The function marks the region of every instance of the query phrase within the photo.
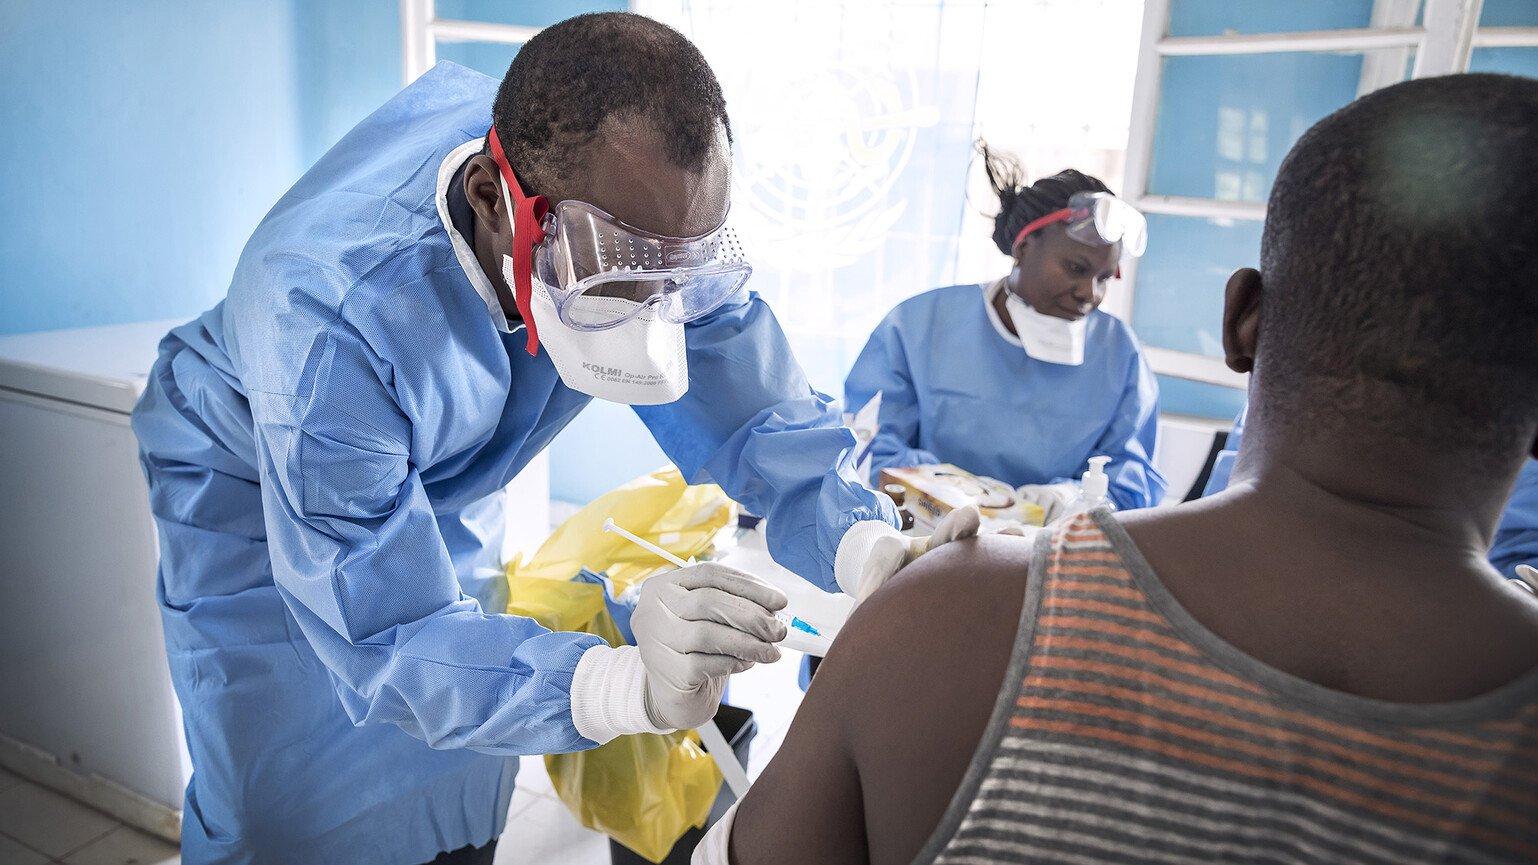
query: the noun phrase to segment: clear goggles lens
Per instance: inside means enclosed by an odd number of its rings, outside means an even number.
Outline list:
[[[564,324],[579,330],[603,330],[617,326],[649,309],[668,322],[683,323],[702,317],[720,306],[746,283],[751,271],[733,231],[724,226],[696,238],[671,238],[628,227],[600,209],[580,201],[563,201],[546,216],[546,239],[534,253],[534,274],[549,290]]]
[[[1137,257],[1142,255],[1147,246],[1147,226],[1145,217],[1134,208],[1112,194],[1101,192],[1082,192],[1072,195],[1069,204],[1070,215],[1067,227],[1068,236],[1079,242],[1091,245],[1104,246],[1121,242],[1124,257]]]

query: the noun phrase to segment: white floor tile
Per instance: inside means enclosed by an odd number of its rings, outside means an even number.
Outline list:
[[[175,847],[125,826],[112,831],[104,837],[67,856],[62,861],[68,865],[180,865],[179,851]]]
[[[52,857],[59,857],[69,854],[104,835],[119,825],[108,817],[39,786],[24,781],[0,791],[0,832]]]
[[[536,802],[548,800],[544,797],[523,788],[516,788],[510,803],[508,815],[508,825],[511,826],[513,820],[521,813]]]
[[[496,865],[607,865],[610,861],[607,837],[581,826],[562,803],[542,797],[529,796],[529,803],[520,810],[511,811],[507,829],[499,840],[495,861]],[[515,792],[515,809],[518,797]]]
[[[18,842],[4,835],[0,835],[0,865],[46,865],[48,858],[24,846]]]
[[[521,757],[519,771],[515,783],[517,789],[522,790],[551,799],[559,799],[550,780],[543,757]]]

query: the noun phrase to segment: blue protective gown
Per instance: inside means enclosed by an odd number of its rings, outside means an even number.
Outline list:
[[[1039,361],[1026,355],[1018,339],[1004,328],[988,300],[994,287],[971,284],[935,289],[903,301],[877,326],[845,381],[847,409],[856,411],[880,391],[879,431],[871,446],[873,480],[882,468],[945,462],[1016,486],[1078,480],[1092,455],[1109,455],[1110,496],[1121,510],[1159,503],[1167,484],[1152,464],[1158,413],[1158,386],[1128,326],[1098,309],[1089,315],[1084,363],[1075,367]]]
[[[569,689],[578,659],[597,637],[546,631],[530,619],[489,612],[474,598],[473,568],[495,563],[501,536],[499,492],[590,400],[562,384],[547,355],[528,356],[521,327],[501,331],[452,246],[434,200],[439,171],[450,151],[487,133],[496,80],[442,63],[354,128],[275,205],[245,247],[225,301],[166,337],[134,417],[161,545],[158,593],[172,672],[195,771],[186,794],[183,857],[187,863],[418,863],[467,844],[483,844],[502,832],[519,756],[592,748],[572,726]],[[749,509],[766,515],[777,560],[832,589],[832,559],[842,533],[857,519],[896,520],[891,504],[859,486],[849,461],[855,439],[805,380],[769,307],[747,292],[686,328],[690,387],[682,400],[636,410],[658,442],[692,482],[714,481]]]
[[[1492,565],[1509,578],[1515,578],[1515,565],[1526,564],[1538,567],[1538,460],[1529,459],[1523,464],[1497,529],[1489,556]],[[1219,452],[1203,494],[1210,495],[1227,488],[1242,439],[1248,406],[1239,413],[1223,450]]]

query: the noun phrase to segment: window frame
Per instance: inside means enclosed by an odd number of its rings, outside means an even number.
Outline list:
[[[1419,0],[1375,0],[1368,28],[1201,36],[1169,36],[1170,0],[1145,0],[1124,179],[1126,200],[1144,213],[1213,219],[1264,220],[1265,203],[1150,194],[1148,188],[1162,88],[1162,65],[1167,56],[1252,56],[1265,53],[1320,52],[1363,53],[1364,60],[1358,96],[1399,81],[1410,51],[1416,52],[1410,79],[1467,71],[1474,48],[1499,47],[1538,47],[1538,27],[1477,27],[1484,0],[1425,0],[1421,26],[1414,24]],[[1229,370],[1220,358],[1144,345],[1144,352],[1155,373],[1243,390],[1249,377]],[[1122,284],[1107,304],[1136,327],[1132,317],[1138,266],[1135,259],[1124,264]]]
[[[402,44],[402,71],[403,85],[409,85],[436,63],[437,46],[439,42],[470,42],[521,45],[528,41],[543,28],[479,21],[437,18],[435,0],[400,0],[400,9]]]

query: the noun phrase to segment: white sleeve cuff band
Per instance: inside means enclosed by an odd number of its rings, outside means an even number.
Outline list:
[[[601,745],[619,736],[640,733],[660,733],[669,731],[655,726],[648,715],[645,704],[645,669],[638,649],[633,646],[611,647],[600,643],[583,652],[574,674],[571,695],[571,705],[573,724],[580,735]]]
[[[840,542],[835,554],[834,574],[837,584],[845,594],[858,598],[866,564],[870,560],[873,549],[878,539],[885,537],[896,537],[906,542],[907,538],[893,526],[881,520],[862,520],[854,523],[846,532]]]

